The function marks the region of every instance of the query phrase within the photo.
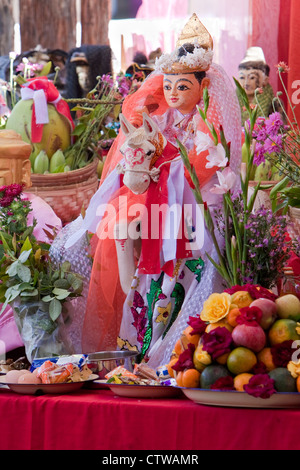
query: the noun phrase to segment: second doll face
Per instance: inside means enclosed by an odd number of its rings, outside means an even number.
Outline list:
[[[239,81],[242,87],[245,89],[246,93],[249,97],[253,97],[257,88],[263,87],[264,83],[264,79],[265,77],[262,71],[257,69],[241,69],[239,73]]]
[[[164,95],[168,105],[172,108],[176,108],[183,114],[187,114],[191,112],[200,101],[202,95],[202,91],[201,86],[196,78],[193,73],[188,74],[172,75],[165,75],[163,84],[164,88]]]

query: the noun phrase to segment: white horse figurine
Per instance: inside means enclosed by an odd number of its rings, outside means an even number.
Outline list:
[[[160,132],[155,122],[145,113],[143,113],[143,125],[139,128],[134,127],[121,113],[120,118],[121,128],[127,138],[120,150],[124,157],[124,161],[118,165],[117,170],[120,174],[124,174],[123,183],[135,194],[143,194],[148,188],[151,181],[157,182],[159,178],[160,170],[154,166],[156,161],[162,154],[167,142],[165,138]],[[136,240],[131,237],[129,233],[129,225],[125,222],[121,222],[115,226],[115,236],[120,279],[121,287],[126,295],[130,291],[131,285],[136,269],[134,254]],[[138,218],[129,224],[137,234],[141,220]]]
[[[123,163],[119,164],[117,169],[120,174],[124,174],[123,183],[135,194],[142,194],[148,189],[151,179],[157,183],[159,176],[159,170],[153,166],[157,158],[161,155],[166,144],[166,140],[160,132],[157,126],[151,118],[145,113],[143,113],[143,125],[139,128],[134,127],[121,113],[120,118],[121,128],[127,139],[120,149],[124,157]]]

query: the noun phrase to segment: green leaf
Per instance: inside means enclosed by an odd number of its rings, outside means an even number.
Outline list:
[[[37,289],[33,289],[35,290],[29,291],[27,290],[20,293],[20,296],[23,297],[34,297],[38,296],[39,293]]]
[[[51,302],[54,298],[53,296],[49,295],[48,295],[44,297],[43,296],[42,301],[46,303]]]
[[[32,250],[31,248],[30,250],[26,250],[22,252],[21,253],[18,259],[19,262],[24,264],[28,259]]]
[[[59,300],[63,300],[67,298],[70,294],[70,292],[68,290],[64,289],[54,288],[53,291],[53,295],[55,295],[56,299]]]
[[[20,263],[18,263],[17,266],[17,274],[20,279],[24,282],[26,283],[30,281],[31,279],[31,272],[29,268]]]
[[[65,261],[61,266],[61,270],[66,273],[70,271],[71,269],[71,263],[67,261]]]
[[[50,74],[52,67],[52,63],[51,61],[47,63],[43,68],[40,73],[40,76],[46,76]]]
[[[17,269],[18,261],[13,262],[7,269],[6,272],[9,276],[9,277],[13,277],[17,275]]]
[[[30,241],[29,237],[27,237],[24,242],[21,250],[21,253],[28,251],[32,251],[32,245]]]
[[[68,289],[70,288],[70,284],[67,279],[59,279],[54,282],[54,287],[61,289]]]
[[[50,302],[49,309],[49,314],[52,321],[55,322],[58,318],[60,315],[62,311],[62,306],[60,301],[56,299],[54,299]]]
[[[73,136],[79,136],[77,137],[81,136],[86,129],[86,125],[84,124],[78,124],[75,128],[73,132],[72,133]]]

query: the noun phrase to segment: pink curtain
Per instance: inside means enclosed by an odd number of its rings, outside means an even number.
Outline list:
[[[279,63],[279,52],[278,41],[281,7],[281,0],[261,0],[250,0],[250,4],[252,13],[252,25],[253,23],[252,34],[249,38],[249,46],[258,46],[262,48],[264,52],[267,64],[270,66],[270,82],[275,92],[277,92],[279,84],[275,66]]]

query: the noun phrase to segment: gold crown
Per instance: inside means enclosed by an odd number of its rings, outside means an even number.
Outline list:
[[[205,27],[200,21],[195,12],[184,27],[177,41],[176,46],[178,48],[184,44],[189,43],[194,44],[196,41],[199,46],[205,49],[213,49],[213,40],[210,34]]]
[[[176,50],[170,54],[163,54],[160,58],[156,60],[156,69],[166,74],[192,73],[202,71],[207,71],[212,63],[213,53],[213,39],[207,30],[194,13],[182,30],[176,44]],[[185,44],[190,44],[195,46],[193,52],[189,52],[185,55],[178,57],[178,49]]]

